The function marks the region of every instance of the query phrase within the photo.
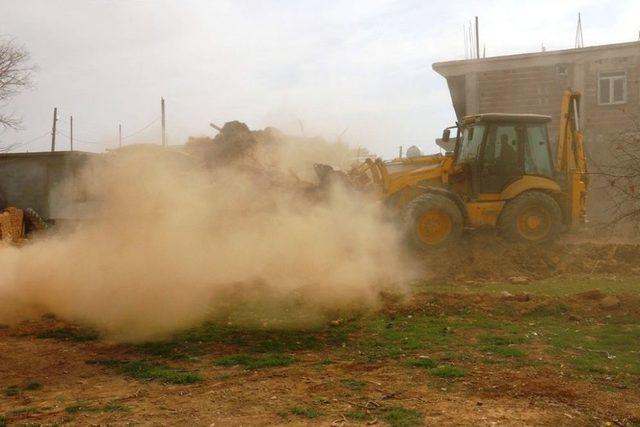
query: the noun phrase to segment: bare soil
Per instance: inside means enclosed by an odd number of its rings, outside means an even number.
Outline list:
[[[234,344],[214,343],[198,358],[162,360],[172,366],[199,373],[203,380],[194,384],[170,384],[161,381],[136,379],[120,373],[96,360],[128,360],[150,358],[137,347],[91,339],[42,338],[44,333],[74,326],[50,316],[0,329],[0,385],[5,394],[0,396],[0,414],[7,424],[52,425],[168,425],[227,426],[290,425],[422,425],[408,422],[404,424],[385,415],[395,408],[418,412],[424,425],[445,426],[469,425],[488,426],[548,425],[561,426],[640,425],[640,373],[630,370],[621,375],[577,371],[561,360],[537,337],[524,346],[530,364],[486,358],[475,346],[484,330],[477,328],[457,328],[452,331],[456,342],[471,346],[458,354],[443,356],[441,349],[425,347],[413,350],[411,357],[450,357],[467,372],[460,378],[442,378],[431,375],[427,369],[410,368],[403,362],[407,355],[364,359],[355,329],[353,341],[286,352],[296,358],[296,364],[249,370],[241,366],[218,366],[213,363],[218,357],[245,351]],[[456,321],[463,315],[490,321],[522,319],[537,325],[555,319],[580,328],[593,328],[618,317],[631,326],[640,324],[640,274],[636,274],[640,247],[632,245],[555,245],[550,248],[500,248],[485,251],[481,242],[471,242],[455,257],[444,253],[425,260],[432,274],[425,282],[453,283],[446,292],[429,290],[428,286],[418,289],[408,301],[390,300],[377,316],[391,321],[419,316]],[[501,294],[482,291],[460,292],[461,286],[475,283],[508,281],[515,276],[525,276],[531,280],[585,275],[637,275],[638,295],[623,295],[614,310],[601,305],[607,294],[598,288],[561,297],[526,292]],[[561,304],[564,309],[559,315],[552,310]],[[631,352],[636,352],[637,343],[629,342]],[[365,340],[377,339],[377,334],[363,336]],[[313,413],[297,408],[315,408]],[[535,321],[527,320],[534,313]]]
[[[576,275],[611,274],[640,274],[640,244],[609,244],[584,242],[578,243],[567,243],[562,241],[547,245],[532,246],[528,245],[515,245],[497,238],[489,233],[463,240],[454,250],[430,253],[424,258],[425,274],[430,281],[455,284],[470,282],[492,282],[508,281],[514,278],[522,278],[539,280],[554,277],[572,277]]]
[[[622,419],[640,420],[639,390],[615,389],[604,391],[595,385],[563,376],[555,370],[530,368],[516,370],[502,367],[475,369],[461,382],[435,381],[424,372],[408,370],[395,364],[340,362],[325,366],[318,365],[326,356],[320,353],[296,354],[300,362],[290,367],[256,370],[216,367],[205,361],[197,362],[196,367],[205,380],[195,385],[169,385],[151,381],[143,382],[116,375],[107,368],[90,364],[86,361],[102,357],[118,357],[122,351],[120,347],[102,343],[74,344],[14,335],[6,329],[0,336],[0,374],[3,384],[21,384],[36,380],[43,385],[40,390],[2,398],[0,408],[11,423],[52,424],[67,422],[86,425],[120,425],[124,424],[165,425],[169,422],[174,425],[356,425],[342,417],[351,412],[398,406],[415,409],[423,413],[426,425],[600,425]],[[126,412],[83,412],[71,417],[64,409],[80,403],[105,404],[115,401],[131,408]],[[322,415],[316,419],[302,419],[289,414],[289,407],[313,405],[321,407]],[[363,391],[355,392],[345,388],[341,380],[354,377],[368,383]]]

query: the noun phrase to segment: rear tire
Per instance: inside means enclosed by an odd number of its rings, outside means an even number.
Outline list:
[[[522,243],[543,243],[555,240],[558,236],[562,227],[562,213],[559,205],[551,196],[540,191],[528,191],[508,201],[502,212],[498,223],[499,231],[504,238],[510,241]]]
[[[425,250],[447,247],[461,238],[463,227],[463,217],[462,213],[454,201],[444,195],[427,193],[419,196],[412,200],[405,208],[404,218],[405,232],[408,240],[413,247]]]

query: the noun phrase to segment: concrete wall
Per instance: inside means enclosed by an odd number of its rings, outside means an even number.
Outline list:
[[[477,73],[478,113],[496,112],[515,113],[530,113],[548,115],[552,117],[552,121],[549,125],[549,130],[552,140],[556,140],[562,94],[565,88],[572,86],[573,76],[573,66],[562,67],[564,73],[560,72],[553,66],[533,66],[531,67],[490,71]]]
[[[77,219],[79,214],[91,201],[87,200],[79,180],[80,171],[94,154],[78,152],[58,152],[52,153],[12,153],[0,155],[0,199],[5,201],[8,206],[15,206],[21,208],[33,208],[43,217],[49,219]]]
[[[565,88],[571,87],[582,92],[582,124],[590,147],[594,152],[601,151],[603,138],[634,127],[631,117],[640,115],[640,50],[636,56],[615,56],[608,58],[585,60],[578,63],[565,63],[517,68],[506,68],[498,70],[470,73],[467,78],[467,83],[475,81],[475,85],[467,88],[468,97],[467,106],[471,113],[502,112],[546,114],[552,116],[550,131],[555,138],[557,133],[562,93]],[[597,96],[599,72],[623,71],[627,73],[627,103],[615,105],[599,105]]]

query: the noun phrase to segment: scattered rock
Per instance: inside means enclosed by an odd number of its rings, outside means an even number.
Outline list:
[[[507,291],[502,291],[500,295],[501,295],[502,298],[510,298],[514,297],[514,295]]]
[[[531,296],[529,294],[523,293],[518,293],[520,294],[516,294],[513,298],[515,301],[522,302],[526,302],[531,300]]]
[[[514,276],[509,278],[510,283],[515,284],[525,284],[530,282],[530,280],[528,277],[524,276]]]
[[[602,308],[607,309],[612,309],[617,308],[621,305],[620,299],[614,296],[607,296],[601,300],[599,304]]]

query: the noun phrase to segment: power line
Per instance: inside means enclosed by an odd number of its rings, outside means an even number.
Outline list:
[[[160,120],[159,116],[155,118],[150,122],[143,127],[121,138],[124,140],[140,133],[148,128]]]
[[[28,148],[29,145],[38,140],[51,135],[50,131],[46,131],[46,132],[27,141],[18,143],[10,144],[1,148],[0,147],[0,152],[9,152],[14,150],[20,147],[23,147]]]
[[[97,141],[91,141],[77,138],[75,134],[74,137],[74,141],[88,144],[100,144],[103,142]],[[59,130],[56,132],[68,138],[71,136]]]
[[[32,143],[39,139],[41,139],[45,137],[46,136],[50,135],[50,131],[47,131],[41,135],[37,136],[28,141],[20,143],[17,143],[16,147],[17,146],[28,146]]]
[[[122,137],[122,140],[132,137],[138,134],[147,129],[158,121],[161,117],[156,117],[150,122],[141,128],[127,135]],[[96,140],[80,139],[76,137],[76,132],[74,132],[74,141],[89,144],[101,144],[104,142]],[[58,129],[57,133],[62,135],[66,137],[70,136],[59,130]]]

